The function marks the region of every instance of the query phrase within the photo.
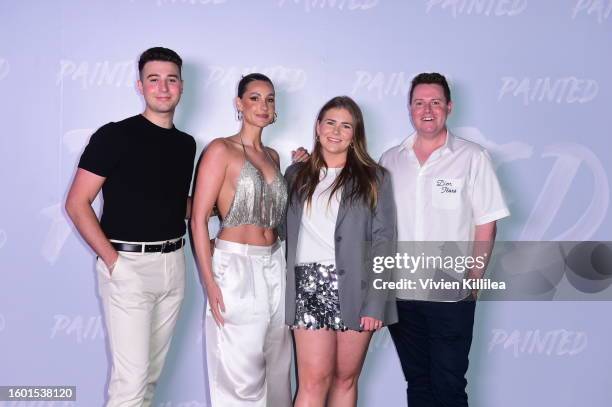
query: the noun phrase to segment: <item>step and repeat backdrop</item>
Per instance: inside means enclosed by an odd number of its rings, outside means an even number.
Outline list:
[[[406,101],[411,77],[420,72],[441,71],[451,82],[455,109],[448,122],[454,134],[483,144],[490,152],[513,216],[498,223],[498,239],[509,241],[612,241],[612,217],[609,212],[612,157],[610,124],[612,88],[612,0],[95,0],[17,1],[0,1],[0,278],[0,385],[71,385],[77,388],[77,402],[21,403],[0,401],[0,406],[98,406],[104,403],[109,370],[109,358],[95,276],[94,256],[69,221],[62,206],[81,153],[92,132],[109,121],[117,121],[143,111],[144,104],[135,87],[138,54],[153,45],[174,48],[184,59],[184,93],[175,118],[176,126],[196,137],[199,152],[214,137],[231,135],[239,129],[233,105],[237,82],[244,73],[261,72],[270,76],[276,85],[279,121],[264,131],[264,141],[279,151],[284,169],[289,163],[291,149],[312,146],[314,119],[319,108],[334,95],[350,95],[364,110],[369,151],[374,158],[412,133]],[[546,301],[482,301],[477,306],[468,388],[472,407],[539,406],[612,406],[612,326],[610,322],[612,303],[593,299],[611,299],[612,272],[606,263],[597,290],[579,290],[565,275],[549,285]],[[204,407],[209,405],[202,337],[204,298],[191,253],[187,251],[188,283],[184,305],[154,404],[159,407]],[[360,406],[405,406],[405,382],[387,330],[374,335],[360,382]],[[576,291],[572,301],[561,301],[554,295],[559,288]]]

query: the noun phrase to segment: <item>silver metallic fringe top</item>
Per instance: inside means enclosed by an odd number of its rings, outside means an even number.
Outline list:
[[[284,178],[277,168],[274,180],[270,184],[266,183],[264,176],[248,159],[243,143],[243,148],[245,156],[245,161],[237,180],[236,191],[228,213],[221,224],[223,228],[249,224],[265,228],[275,228],[282,222],[285,215],[288,197],[287,185]],[[274,162],[268,155],[269,160]]]

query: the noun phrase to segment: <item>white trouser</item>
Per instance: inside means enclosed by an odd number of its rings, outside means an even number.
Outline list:
[[[120,252],[117,262],[111,275],[103,261],[99,258],[95,266],[98,272],[99,290],[103,306],[108,337],[112,359],[112,369],[109,383],[107,407],[151,406],[156,383],[160,375],[171,340],[184,295],[185,277],[185,267],[184,250],[182,248],[170,253],[142,253]],[[162,242],[147,242],[148,245]]]
[[[217,240],[212,261],[214,277],[222,293],[225,309],[223,327],[218,327],[207,306],[205,327],[207,366],[212,407],[288,407],[292,405],[290,385],[291,343],[288,327],[284,323],[284,299],[286,280],[286,264],[283,251],[278,242],[271,246],[254,246]]]

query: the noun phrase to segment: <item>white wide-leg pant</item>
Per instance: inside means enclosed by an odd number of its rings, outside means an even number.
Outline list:
[[[111,276],[103,261],[99,258],[95,266],[98,272],[99,291],[102,301],[112,360],[112,368],[108,391],[107,407],[138,407],[151,405],[155,386],[161,372],[184,296],[185,276],[184,250],[182,248],[170,253],[137,253],[119,252],[119,257]],[[164,242],[146,242],[152,244]]]
[[[214,277],[221,290],[225,306],[224,326],[218,328],[208,305],[205,320],[206,352],[211,401],[213,407],[288,407],[292,405],[290,385],[291,343],[288,327],[284,323],[284,300],[286,281],[286,264],[283,250],[278,242],[271,246],[252,246],[217,239],[212,262]]]

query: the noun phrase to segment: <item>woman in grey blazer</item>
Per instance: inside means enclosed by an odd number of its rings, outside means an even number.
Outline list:
[[[389,174],[367,154],[363,116],[357,104],[350,97],[340,96],[334,98],[325,104],[317,116],[315,142],[309,162],[295,164],[288,168],[285,175],[289,184],[289,206],[287,214],[287,262],[286,323],[292,327],[295,336],[299,386],[295,406],[331,405],[344,406],[356,405],[358,379],[372,333],[385,325],[396,321],[395,301],[387,290],[376,290],[372,280],[385,277],[372,272],[372,258],[394,247],[396,236],[396,212]]]

